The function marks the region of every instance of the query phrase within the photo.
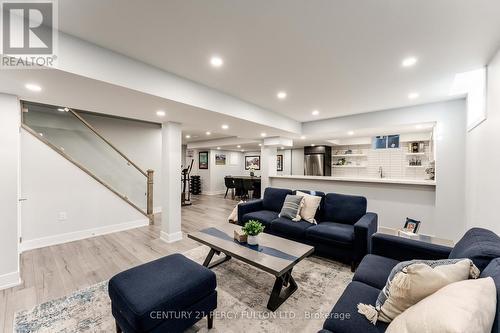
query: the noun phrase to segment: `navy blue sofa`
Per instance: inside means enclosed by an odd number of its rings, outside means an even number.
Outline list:
[[[322,192],[304,190],[303,192],[322,197],[320,205],[315,217],[317,225],[312,224],[304,220],[296,222],[283,218],[278,217],[287,194],[296,194],[293,190],[268,187],[264,193],[263,199],[256,200],[243,203],[238,206],[238,224],[243,225],[250,220],[259,220],[265,227],[264,232],[311,245],[315,247],[314,254],[342,261],[351,264],[352,271],[370,248],[371,235],[377,231],[377,213],[367,213],[367,201],[365,197],[330,193],[326,194]]]
[[[371,324],[365,317],[357,312],[357,303],[374,304],[379,293],[384,286],[393,267],[401,261],[416,259],[427,259],[432,260],[450,258],[470,258],[481,272],[480,277],[493,277],[497,290],[497,312],[492,332],[500,332],[499,320],[500,316],[500,237],[489,230],[478,228],[473,228],[468,231],[456,245],[452,248],[394,236],[376,233],[372,238],[372,253],[364,257],[355,273],[352,281],[347,287],[333,308],[328,318],[324,323],[322,333],[349,333],[353,332],[376,333],[385,332],[388,324],[378,321],[376,325]]]

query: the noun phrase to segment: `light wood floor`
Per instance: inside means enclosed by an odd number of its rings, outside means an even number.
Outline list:
[[[182,230],[184,235],[183,240],[170,244],[166,243],[159,239],[160,229],[158,225],[148,226],[63,244],[33,250],[25,252],[21,255],[21,274],[23,283],[16,287],[0,291],[0,331],[12,333],[12,325],[15,312],[25,309],[29,309],[38,304],[67,295],[73,292],[110,278],[117,273],[131,267],[177,252],[184,252],[200,245],[196,242],[187,238],[185,234],[194,231],[207,227],[227,223],[227,218],[237,202],[229,198],[225,199],[221,196],[200,196],[193,197],[193,206],[182,207]],[[155,223],[159,224],[159,216],[155,216]]]

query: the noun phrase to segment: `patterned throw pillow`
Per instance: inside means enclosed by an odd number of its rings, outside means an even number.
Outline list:
[[[392,269],[385,287],[383,288],[378,297],[375,305],[358,304],[358,312],[363,315],[375,325],[378,320],[388,323],[411,306],[445,286],[451,283],[478,277],[480,272],[474,265],[470,259],[445,259],[443,260],[416,260],[401,262]]]
[[[287,195],[286,197],[280,213],[278,217],[282,217],[290,219],[293,221],[299,221],[301,220],[300,211],[301,207],[302,209],[303,202],[303,198],[302,196],[292,195]]]

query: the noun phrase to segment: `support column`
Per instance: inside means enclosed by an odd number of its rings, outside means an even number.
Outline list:
[[[277,175],[277,148],[274,146],[267,146],[263,145],[261,148],[261,197],[263,197],[264,192],[265,188],[269,187],[271,182],[269,177]]]
[[[181,124],[173,122],[167,122],[162,124],[162,165],[161,169],[162,175],[162,197],[161,201],[162,213],[162,228],[160,238],[167,243],[171,243],[182,239],[181,224],[181,151],[182,140]]]

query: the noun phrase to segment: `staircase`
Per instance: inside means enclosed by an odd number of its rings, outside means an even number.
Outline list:
[[[153,221],[153,170],[143,170],[85,120],[85,113],[72,109],[29,102],[22,102],[22,128],[54,150],[141,213],[149,218],[151,225]]]

